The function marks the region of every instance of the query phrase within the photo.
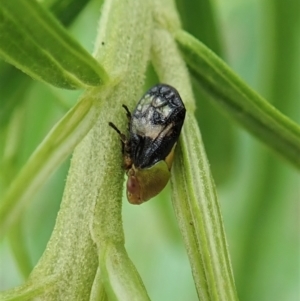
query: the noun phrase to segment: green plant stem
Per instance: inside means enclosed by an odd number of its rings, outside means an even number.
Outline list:
[[[0,293],[1,300],[6,301],[16,301],[33,300],[47,290],[50,290],[54,288],[55,284],[55,277],[45,277],[41,282],[34,284],[27,282],[25,284],[4,292]]]
[[[102,52],[96,53],[96,57],[105,65],[108,64],[116,67],[112,73],[117,78],[122,78],[119,84],[115,87],[110,99],[106,102],[106,106],[103,108],[98,122],[89,135],[90,142],[87,146],[87,150],[94,153],[93,160],[88,160],[87,165],[95,171],[91,181],[96,181],[95,186],[98,190],[94,202],[93,216],[90,226],[92,238],[97,246],[101,278],[109,300],[149,300],[146,290],[124,247],[124,239],[122,226],[121,209],[122,192],[124,172],[120,169],[122,165],[120,153],[120,143],[119,138],[112,129],[108,127],[108,122],[113,121],[119,128],[125,132],[126,126],[126,119],[121,103],[126,103],[130,108],[134,106],[140,94],[147,65],[151,40],[151,6],[149,1],[143,1],[137,8],[136,1],[132,0],[125,3],[121,1],[105,1],[105,7],[110,14],[109,24],[115,29],[117,20],[120,28],[116,32],[119,36],[111,51],[104,56]],[[108,48],[110,40],[108,35],[100,31],[97,44]],[[87,194],[95,190],[94,186],[87,188]],[[120,58],[121,62],[116,64],[116,58]],[[114,36],[112,32],[107,31],[110,35]],[[86,158],[84,151],[81,155]]]
[[[195,105],[188,73],[172,36],[169,32],[163,29],[156,29],[153,34],[153,40],[152,61],[161,82],[169,83],[177,88],[185,104],[187,111],[186,117],[178,147],[180,151],[176,153],[182,154],[182,158],[175,158],[174,168],[171,178],[173,205],[188,254],[198,295],[201,300],[237,300],[237,299],[224,231],[214,184],[209,167],[200,133],[194,116],[193,116]],[[162,4],[157,3],[157,7]]]
[[[108,125],[109,120],[115,122],[122,131],[126,130],[126,117],[120,104],[126,102],[130,108],[140,96],[149,55],[151,39],[151,7],[148,1],[143,1],[137,8],[136,1],[107,0],[103,7],[96,44],[95,56],[110,71],[112,82],[101,88],[90,89],[81,102],[91,102],[88,111],[100,112],[96,122],[94,114],[86,120],[86,110],[72,110],[84,118],[77,118],[74,126],[94,125],[78,146],[74,152],[61,206],[51,238],[43,255],[24,286],[15,294],[15,290],[5,294],[7,299],[17,296],[29,287],[33,291],[44,284],[49,277],[54,278],[54,285],[42,291],[39,297],[44,300],[88,300],[93,292],[100,299],[107,296],[109,300],[148,300],[147,293],[139,277],[124,248],[124,238],[121,215],[121,207],[124,173],[122,166],[121,146],[118,135]],[[55,142],[64,140],[55,135],[45,140],[54,146],[49,150],[62,151],[61,146]],[[77,132],[69,124],[60,122],[59,126],[68,127],[70,133]],[[100,277],[105,290],[96,288]]]
[[[176,34],[176,39],[184,57],[193,74],[201,86],[211,95],[216,104],[248,130],[258,137],[262,141],[297,167],[300,168],[300,127],[295,123],[282,114],[245,84],[228,66],[203,44],[184,31],[178,31]]]

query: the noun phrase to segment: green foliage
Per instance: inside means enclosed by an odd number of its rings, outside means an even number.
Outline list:
[[[264,142],[269,145],[280,154],[290,160],[296,166],[300,169],[300,129],[298,125],[286,117],[278,111],[266,101],[244,84],[223,62],[201,43],[185,32],[179,31],[176,36],[179,46],[182,51],[186,61],[197,81],[200,83],[204,90],[208,92],[220,107],[242,125]]]
[[[72,89],[98,85],[102,82],[107,79],[106,72],[88,54],[64,29],[54,18],[35,1],[20,0],[16,1],[2,1],[0,8],[0,29],[2,33],[0,41],[1,45],[1,57],[34,78],[54,85],[58,87]]]
[[[271,3],[268,31],[274,29],[274,34],[263,33],[270,38],[267,50],[274,44],[277,50],[263,66],[264,84],[261,89],[281,112],[252,89],[218,56],[226,57],[224,43],[228,33],[220,31],[217,15],[210,1],[175,1],[169,0],[137,1],[107,0],[98,2],[83,0],[45,1],[41,4],[33,0],[10,1],[0,0],[0,56],[12,65],[0,62],[0,144],[1,166],[0,197],[1,270],[8,272],[0,277],[2,287],[1,300],[31,300],[36,297],[45,300],[161,300],[198,300],[239,300],[265,300],[276,299],[293,300],[299,278],[299,272],[293,263],[299,251],[292,243],[297,234],[295,209],[299,200],[296,189],[299,174],[294,170],[300,166],[300,127],[282,113],[298,118],[296,82],[300,68],[286,68],[297,63],[298,34],[281,34],[281,22],[286,31],[299,29],[299,20],[296,7]],[[113,121],[126,133],[126,118],[122,108],[123,103],[133,109],[142,91],[158,81],[173,85],[179,92],[188,110],[171,172],[171,198],[174,211],[170,208],[166,191],[150,202],[136,207],[122,202],[123,176],[120,140],[107,123]],[[88,29],[97,29],[92,57],[50,12],[67,26],[78,16],[77,29],[86,35]],[[263,149],[245,134],[236,131],[239,124],[269,147]],[[277,274],[289,275],[283,288],[277,285]],[[245,7],[230,2],[219,11],[239,9]],[[52,86],[68,89],[84,88],[82,94],[57,89]],[[217,112],[214,106],[238,123],[234,125]],[[232,62],[243,78],[248,75]],[[292,166],[280,161],[280,156],[288,159]],[[279,157],[269,154],[269,148],[279,153]],[[11,65],[18,68],[38,81],[34,81]],[[241,15],[250,16],[252,11],[246,9]],[[67,160],[73,151],[70,169]],[[287,99],[283,104],[280,99],[286,95]],[[291,15],[289,23],[283,18]],[[190,274],[195,282],[193,290]]]

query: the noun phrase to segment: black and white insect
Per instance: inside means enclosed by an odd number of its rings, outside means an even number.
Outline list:
[[[172,165],[176,143],[179,137],[186,113],[185,107],[178,92],[174,87],[164,84],[157,84],[146,92],[139,102],[134,110],[131,114],[127,107],[123,105],[126,111],[129,122],[129,137],[119,131],[117,127],[112,123],[108,123],[119,135],[122,142],[122,151],[124,158],[124,166],[128,175],[127,186],[127,197],[129,202],[133,204],[140,204],[150,199],[159,193],[166,185],[170,177],[170,170]]]

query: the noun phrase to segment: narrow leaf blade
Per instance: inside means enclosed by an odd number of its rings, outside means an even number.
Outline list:
[[[300,127],[295,123],[281,113],[253,90],[245,83],[219,58],[203,44],[187,33],[179,30],[176,34],[176,39],[184,58],[198,82],[212,97],[216,104],[250,132],[278,153],[287,159],[297,167],[300,168]]]
[[[0,55],[4,59],[32,77],[61,88],[73,89],[99,85],[107,80],[107,75],[104,69],[77,43],[57,21],[52,15],[35,1],[29,0],[12,0],[0,2]]]

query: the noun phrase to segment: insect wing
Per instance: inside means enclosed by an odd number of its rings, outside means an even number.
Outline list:
[[[132,116],[130,124],[130,132],[131,154],[132,159],[135,166],[142,168],[150,167],[160,160],[164,160],[171,151],[179,136],[184,120],[186,111],[183,103],[176,89],[170,86],[163,84],[159,84],[148,91],[139,102]]]

